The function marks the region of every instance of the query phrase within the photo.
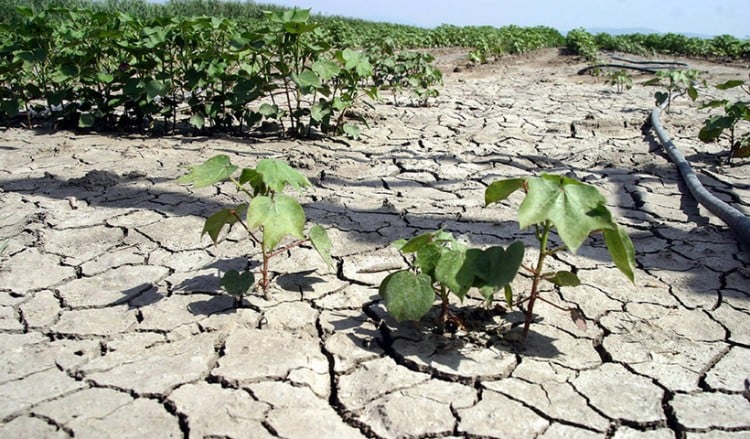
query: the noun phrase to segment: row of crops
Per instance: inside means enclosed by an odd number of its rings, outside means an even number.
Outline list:
[[[17,27],[3,26],[0,54],[0,118],[10,121],[25,116],[29,125],[40,119],[59,127],[104,130],[136,131],[153,130],[173,131],[177,127],[187,125],[195,131],[225,131],[239,134],[265,121],[272,121],[284,133],[308,137],[313,127],[328,133],[346,133],[356,137],[358,126],[345,118],[347,112],[366,97],[377,99],[380,90],[408,91],[419,104],[438,92],[434,87],[441,81],[441,73],[430,64],[432,57],[425,53],[396,51],[385,42],[360,51],[336,45],[330,33],[312,21],[308,10],[268,11],[262,20],[247,21],[207,16],[142,19],[126,14],[62,8],[48,8],[42,11],[20,8],[24,18]]]
[[[750,59],[750,39],[742,40],[730,35],[723,35],[707,39],[672,33],[662,34],[644,34],[612,35],[603,33],[591,34],[582,29],[576,29],[563,36],[557,30],[543,26],[535,27],[506,26],[501,28],[486,26],[465,26],[442,25],[432,29],[389,23],[380,23],[335,16],[313,15],[312,20],[322,25],[334,40],[351,47],[366,47],[387,37],[395,48],[417,48],[462,47],[474,49],[477,58],[508,53],[522,53],[542,47],[567,46],[577,53],[593,49],[640,54],[668,54],[698,57],[740,59]],[[0,22],[16,27],[25,22],[25,15],[16,10],[19,5],[39,11],[49,8],[80,9],[110,13],[124,13],[141,20],[150,21],[160,18],[207,16],[221,18],[231,18],[246,22],[257,22],[263,19],[265,11],[283,12],[285,8],[276,5],[262,4],[249,1],[214,0],[172,0],[162,3],[154,3],[143,0],[0,0]]]
[[[0,0],[0,123],[32,126],[44,123],[59,128],[129,131],[171,132],[182,127],[198,134],[221,131],[242,134],[260,125],[277,127],[282,133],[308,137],[314,128],[323,132],[358,136],[355,107],[379,98],[382,90],[409,97],[411,103],[420,105],[437,95],[442,76],[425,50],[406,50],[443,47],[465,47],[472,62],[485,62],[505,54],[521,54],[545,47],[566,47],[594,63],[600,50],[744,59],[750,58],[750,41],[727,36],[703,39],[674,35],[593,35],[579,28],[564,35],[548,27],[439,26],[433,29],[333,17],[311,16],[308,10],[289,10],[246,2],[224,2],[216,0],[172,0],[166,3],[148,3],[143,0]]]

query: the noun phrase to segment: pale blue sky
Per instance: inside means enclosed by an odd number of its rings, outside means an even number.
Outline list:
[[[555,28],[564,33],[578,27],[601,29],[628,29],[648,30],[661,33],[670,32],[713,36],[723,34],[730,34],[742,39],[750,37],[750,0],[461,0],[262,0],[256,3],[273,4],[311,8],[314,13],[332,14],[366,19],[431,27],[444,23],[459,25],[490,25],[498,27],[511,24],[526,26],[544,25]]]

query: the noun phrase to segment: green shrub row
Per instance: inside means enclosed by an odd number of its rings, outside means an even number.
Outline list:
[[[40,119],[61,128],[136,131],[160,128],[169,131],[186,123],[196,131],[231,131],[239,134],[265,120],[272,120],[285,133],[308,136],[314,126],[327,133],[346,133],[356,137],[358,127],[344,119],[348,111],[366,96],[376,100],[381,89],[413,90],[420,103],[437,94],[435,87],[441,80],[440,72],[431,65],[432,57],[427,54],[398,52],[386,44],[358,51],[331,45],[329,32],[310,20],[309,10],[288,10],[284,12],[266,12],[262,20],[245,22],[227,18],[208,17],[139,19],[124,13],[48,8],[38,13],[28,8],[18,8],[24,19],[19,25],[0,25],[0,119],[8,123],[23,116],[31,126]]]
[[[672,33],[662,34],[643,34],[613,35],[602,33],[592,34],[582,29],[574,29],[564,36],[554,29],[542,26],[534,27],[507,26],[499,28],[488,26],[466,26],[442,25],[432,29],[389,23],[380,23],[337,16],[314,15],[315,21],[322,24],[329,41],[336,47],[367,47],[386,38],[390,39],[395,48],[465,47],[474,49],[476,58],[495,56],[505,53],[522,53],[542,47],[566,47],[575,53],[593,47],[599,50],[617,51],[638,54],[669,54],[685,56],[750,59],[750,39],[741,40],[730,35],[723,35],[707,39]],[[0,23],[19,24],[24,21],[24,16],[16,11],[16,6],[28,7],[38,11],[51,7],[60,7],[66,9],[89,9],[97,12],[124,13],[142,20],[165,18],[205,16],[221,18],[230,18],[245,22],[260,22],[263,18],[263,11],[282,12],[286,9],[277,5],[270,5],[248,1],[226,0],[170,0],[164,3],[154,3],[143,0],[0,0]],[[581,39],[592,41],[582,47]]]
[[[580,55],[590,61],[595,61],[595,55],[600,50],[621,52],[642,55],[664,54],[680,56],[728,59],[750,59],[750,39],[742,40],[730,35],[722,35],[708,39],[696,37],[690,37],[680,34],[671,33],[661,34],[641,34],[613,35],[602,33],[592,34],[583,29],[574,29],[567,34],[565,44],[570,51]]]

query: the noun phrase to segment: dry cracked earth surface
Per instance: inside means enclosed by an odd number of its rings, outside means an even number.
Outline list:
[[[691,199],[645,122],[652,107],[654,88],[638,85],[649,77],[637,75],[635,88],[619,95],[601,79],[576,73],[586,65],[551,49],[474,68],[462,66],[463,53],[445,52],[438,57],[446,73],[442,94],[431,107],[377,103],[360,141],[316,140],[121,137],[9,130],[0,133],[0,239],[10,238],[0,269],[0,437],[278,437],[282,438],[513,437],[715,438],[750,437],[750,253],[723,224]],[[516,196],[501,205],[483,207],[484,188],[495,179],[534,175],[544,172],[569,174],[598,187],[635,242],[638,270],[633,285],[613,267],[600,238],[590,238],[576,255],[558,254],[552,266],[578,271],[583,285],[545,290],[545,298],[562,306],[578,305],[589,326],[584,332],[565,314],[541,302],[525,348],[517,343],[522,313],[482,311],[480,299],[469,296],[462,308],[473,324],[453,335],[431,332],[430,316],[419,326],[391,321],[376,291],[383,276],[407,263],[390,245],[393,240],[443,228],[474,245],[507,245],[516,238],[533,245],[533,234],[516,226]],[[258,251],[235,229],[215,245],[199,234],[206,216],[241,199],[229,184],[196,190],[174,183],[186,167],[219,153],[228,154],[237,165],[252,166],[262,157],[284,158],[310,178],[314,187],[301,196],[309,219],[326,227],[334,242],[335,270],[328,269],[309,247],[272,260],[273,283],[269,300],[252,293],[239,309],[219,288],[219,275],[229,269],[258,268]],[[680,98],[661,122],[712,192],[746,214],[750,211],[750,163],[739,160],[727,166],[724,145],[701,145],[696,134],[708,112]],[[747,67],[687,61],[712,83],[747,77]],[[514,291],[529,291],[529,277],[517,275]]]

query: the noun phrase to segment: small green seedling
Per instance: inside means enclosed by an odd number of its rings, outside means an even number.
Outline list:
[[[676,69],[674,70],[661,70],[656,72],[656,77],[644,83],[644,85],[664,85],[661,81],[667,81],[666,86],[667,92],[660,91],[655,93],[656,105],[661,105],[666,101],[666,112],[670,110],[671,103],[677,94],[687,93],[691,100],[695,101],[698,96],[696,85],[700,75],[699,71],[691,69],[687,70]]]
[[[620,70],[608,72],[608,84],[616,87],[618,94],[622,94],[624,90],[629,90],[633,87],[633,82],[632,78],[626,70],[620,68]]]
[[[546,258],[567,249],[575,253],[589,235],[599,232],[603,232],[605,244],[614,263],[630,281],[634,282],[635,258],[634,247],[627,233],[612,219],[612,215],[606,207],[604,198],[595,187],[567,177],[547,174],[538,177],[517,178],[497,181],[489,185],[485,192],[486,205],[501,202],[518,190],[522,190],[527,194],[518,211],[519,224],[522,229],[533,226],[535,230],[535,236],[539,243],[539,253],[535,266],[522,266],[532,277],[531,294],[514,302],[515,307],[527,302],[523,334],[523,341],[527,338],[533,315],[533,307],[537,299],[552,304],[538,295],[541,282],[546,281],[558,286],[576,286],[580,284],[578,276],[571,271],[546,272],[544,266]],[[578,326],[586,326],[577,308],[562,309],[571,313],[572,318]],[[550,247],[551,232],[554,228],[563,244],[555,247]]]
[[[750,102],[744,101],[730,102],[726,99],[710,101],[700,108],[723,108],[725,115],[714,115],[707,119],[699,133],[699,139],[705,143],[716,141],[723,137],[727,139],[730,146],[729,162],[731,158],[750,157],[750,132],[740,135],[736,132],[738,123],[742,121],[750,122]],[[726,90],[738,87],[750,96],[750,85],[740,80],[731,80],[714,86],[720,90]]]
[[[458,241],[448,232],[441,230],[420,235],[408,240],[399,240],[392,244],[404,254],[414,255],[409,268],[389,274],[381,283],[379,292],[390,314],[398,321],[411,320],[419,320],[431,310],[437,295],[441,302],[441,313],[438,324],[439,328],[451,331],[455,330],[456,321],[461,322],[449,309],[449,294],[454,294],[461,302],[472,287],[477,288],[486,301],[487,305],[491,304],[494,294],[504,288],[507,295],[512,296],[509,284],[514,278],[523,260],[524,248],[522,242],[515,242],[506,248],[498,246],[485,249],[471,248]]]
[[[273,257],[309,242],[330,268],[334,265],[330,254],[331,242],[324,228],[319,225],[311,225],[306,238],[304,232],[306,218],[303,208],[295,198],[282,193],[286,187],[290,186],[298,191],[310,186],[309,180],[286,163],[275,159],[261,159],[255,168],[240,168],[232,164],[228,156],[218,155],[199,165],[190,167],[190,172],[178,179],[178,183],[190,183],[196,188],[204,187],[227,180],[231,181],[239,191],[245,193],[251,201],[232,208],[222,209],[207,218],[201,234],[208,234],[216,244],[223,228],[238,223],[247,231],[249,239],[255,244],[260,245],[262,253],[262,278],[259,285],[268,299],[269,275],[269,260]],[[223,289],[236,298],[236,303],[240,304],[244,295],[249,291],[255,282],[252,272],[231,270],[225,273],[220,281]],[[297,238],[293,242],[280,246],[287,237]],[[253,230],[260,230],[261,238],[257,237]],[[240,169],[239,176],[235,178],[233,174]]]

